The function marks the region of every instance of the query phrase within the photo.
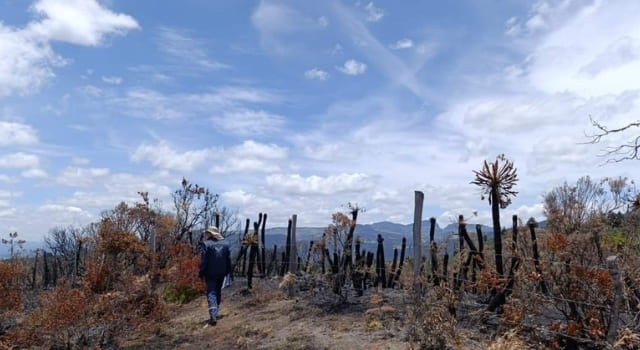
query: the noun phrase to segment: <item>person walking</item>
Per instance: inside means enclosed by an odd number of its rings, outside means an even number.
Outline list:
[[[224,238],[219,232],[218,228],[212,226],[205,229],[205,239],[200,249],[201,260],[199,270],[199,277],[205,280],[206,284],[206,293],[209,310],[209,320],[207,325],[215,326],[217,322],[219,308],[221,301],[221,293],[225,277],[231,273],[230,247],[224,242]]]

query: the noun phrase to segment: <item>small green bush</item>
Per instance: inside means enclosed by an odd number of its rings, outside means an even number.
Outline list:
[[[163,299],[169,302],[174,302],[182,304],[188,303],[194,300],[200,293],[196,289],[189,287],[183,287],[179,288],[174,285],[170,285],[165,288],[163,292]]]

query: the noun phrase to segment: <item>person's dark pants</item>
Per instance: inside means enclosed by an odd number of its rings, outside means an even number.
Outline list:
[[[206,277],[206,286],[207,298],[209,309],[209,315],[212,320],[216,320],[218,316],[218,312],[219,306],[221,302],[221,293],[222,287],[224,280],[224,274],[219,276],[210,276]]]

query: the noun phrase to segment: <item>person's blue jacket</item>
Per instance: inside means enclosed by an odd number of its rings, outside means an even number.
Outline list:
[[[211,239],[207,239],[202,244],[200,253],[201,259],[199,274],[199,278],[224,276],[231,273],[232,265],[231,267],[230,250],[228,245],[220,241],[215,241]]]

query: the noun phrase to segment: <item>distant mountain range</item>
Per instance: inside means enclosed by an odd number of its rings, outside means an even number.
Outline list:
[[[370,224],[357,224],[354,235],[362,239],[361,249],[375,252],[377,248],[377,235],[381,234],[384,240],[385,258],[389,260],[393,258],[393,248],[400,248],[403,236],[407,241],[407,255],[413,250],[413,224],[401,224],[384,221]],[[324,231],[325,227],[297,227],[296,232],[297,241],[306,250],[310,241],[316,241],[320,240]],[[457,241],[458,223],[452,223],[442,228],[436,223],[434,238],[438,243],[449,241],[448,250],[453,249],[453,243]],[[266,244],[268,248],[277,245],[281,247],[286,244],[287,227],[276,227],[267,229],[265,233]],[[23,254],[31,255],[36,249],[44,247],[44,242],[28,241],[23,245],[23,249],[19,251]],[[422,236],[423,244],[428,242],[430,225],[429,220],[423,220],[422,225]],[[9,249],[6,245],[0,245],[0,259],[5,259],[10,256]],[[472,239],[476,241],[475,224],[467,223],[467,229]],[[482,231],[485,236],[492,237],[492,227],[482,225]],[[538,224],[542,227],[546,226],[546,220]]]
[[[411,254],[413,247],[413,224],[400,224],[386,221],[369,224],[357,224],[354,235],[356,237],[360,237],[362,242],[361,249],[375,252],[377,249],[377,237],[380,233],[384,240],[383,245],[385,249],[385,259],[390,260],[393,256],[393,249],[396,248],[400,249],[403,237],[406,238],[407,250],[406,254]],[[316,241],[321,240],[325,227],[296,227],[296,238],[298,242],[304,242],[306,246],[304,249],[308,249],[308,245],[310,241]],[[283,227],[270,228],[265,231],[265,238],[267,247],[271,247],[275,245],[282,246],[286,243],[287,228]],[[434,239],[438,242],[444,242],[453,236],[457,240],[458,223],[451,223],[442,229],[436,222],[434,233]],[[427,243],[429,239],[430,222],[426,220],[422,222],[422,239],[423,243]],[[475,224],[467,224],[467,228],[471,236],[475,239],[476,235],[475,230]],[[492,232],[492,228],[482,225],[482,231],[486,236]]]

